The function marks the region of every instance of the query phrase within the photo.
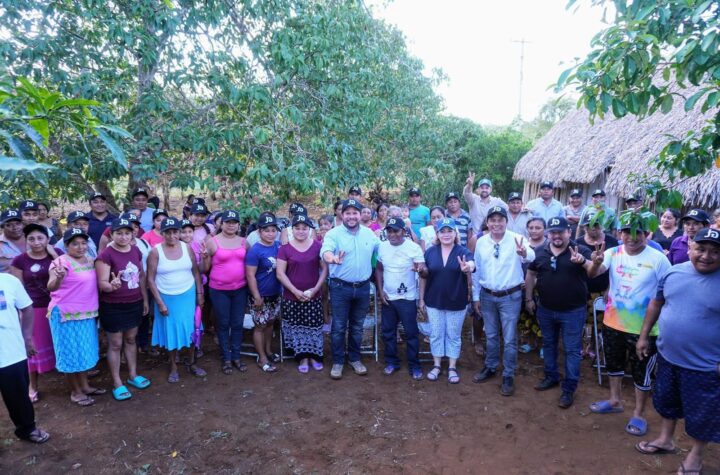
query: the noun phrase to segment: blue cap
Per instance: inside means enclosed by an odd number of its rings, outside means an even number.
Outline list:
[[[180,220],[174,217],[167,217],[162,221],[161,226],[161,232],[164,232],[168,230],[181,230],[181,225]]]
[[[86,213],[85,213],[81,211],[74,211],[70,213],[69,213],[67,217],[67,222],[69,223],[73,223],[79,219],[84,219],[89,221],[89,218]]]
[[[436,227],[438,232],[444,228],[449,228],[455,231],[456,229],[456,224],[454,220],[455,219],[448,218],[446,217],[437,222]]]
[[[490,179],[484,178],[478,182],[478,187],[485,185],[492,187],[492,183]]]

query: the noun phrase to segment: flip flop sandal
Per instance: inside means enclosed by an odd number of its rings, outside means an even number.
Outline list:
[[[50,437],[49,433],[36,428],[33,432],[31,432],[28,436],[23,439],[36,444],[41,444],[46,442]]]
[[[73,400],[71,397],[71,402],[72,402],[78,405],[78,406],[85,407],[91,406],[95,404],[95,400],[94,399],[90,397],[86,397],[86,398],[78,400]]]
[[[203,369],[199,367],[194,364],[187,366],[189,372],[195,376],[198,377],[203,377],[207,376],[207,372]]]
[[[106,394],[108,392],[106,389],[100,388],[94,388],[92,392],[86,393],[87,396],[97,396]]]
[[[671,449],[667,449],[644,441],[642,441],[635,445],[635,449],[639,452],[646,455],[658,455],[677,454],[678,452],[677,447],[672,447]]]
[[[32,403],[34,404],[38,402],[39,400],[39,392],[37,391],[34,392],[29,394],[29,398]]]
[[[259,363],[258,365],[263,372],[268,373],[272,373],[278,370],[277,369],[276,367],[269,363],[266,363],[261,365]]]
[[[647,421],[642,418],[632,417],[626,426],[625,430],[628,433],[635,436],[644,436],[647,432]]]
[[[457,368],[448,368],[448,382],[451,384],[457,384],[460,382],[460,378],[459,374],[456,369]]]
[[[98,369],[94,369],[87,371],[87,376],[89,379],[97,377],[100,373],[100,370]]]
[[[679,469],[679,473],[686,475],[695,474],[700,475],[702,472],[702,468],[704,467],[700,466],[698,469],[686,469],[684,465],[684,462],[681,462]]]
[[[248,368],[246,364],[241,361],[242,360],[237,359],[232,361],[232,365],[236,368],[241,372],[246,372]]]
[[[625,410],[621,407],[613,406],[609,400],[604,400],[592,403],[588,408],[594,413],[599,414],[620,413]]]
[[[427,376],[426,376],[429,381],[437,381],[439,377],[442,373],[441,367],[437,366],[433,366],[432,371],[428,372]]]
[[[122,401],[130,399],[132,395],[126,386],[122,385],[122,386],[113,389],[112,392],[114,399],[118,401]]]
[[[312,360],[311,363],[314,370],[318,371],[322,371],[324,368],[324,367],[323,363]]]
[[[127,384],[129,384],[134,387],[138,389],[144,389],[150,386],[151,382],[146,378],[140,375],[138,375],[134,378],[130,379],[127,380]]]
[[[298,371],[303,374],[304,374],[308,373],[309,369],[309,365],[305,364],[298,366]]]
[[[268,355],[268,359],[273,363],[279,363],[281,360],[281,358],[279,354],[275,353],[272,353]]]
[[[224,361],[221,367],[221,371],[226,375],[231,375],[233,372],[233,364],[229,361]]]
[[[178,372],[171,372],[168,377],[167,380],[168,383],[173,383],[171,384],[178,383],[180,379],[179,376]]]

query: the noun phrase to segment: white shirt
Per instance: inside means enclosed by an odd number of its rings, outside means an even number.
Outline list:
[[[434,225],[431,225],[420,228],[420,234],[419,238],[425,243],[425,250],[429,249],[433,244],[434,246],[434,241],[436,237],[436,231]]]
[[[414,270],[414,263],[424,263],[424,256],[419,245],[406,238],[401,245],[394,246],[388,241],[381,242],[378,249],[378,261],[382,263],[383,269],[383,289],[388,296],[388,300],[397,300],[401,299],[410,300],[417,300],[417,274]]]
[[[469,213],[475,234],[479,234],[485,221],[488,210],[495,206],[500,206],[507,210],[508,206],[503,200],[497,197],[489,196],[487,202],[483,202],[480,196],[472,192],[468,193],[463,192],[463,195],[469,207]]]
[[[32,301],[19,280],[12,275],[3,273],[0,277],[0,369],[23,361],[27,358],[27,354],[21,329],[18,311],[32,305]]]
[[[562,204],[557,199],[551,199],[550,204],[546,204],[542,198],[537,198],[530,201],[526,204],[526,208],[532,211],[533,215],[544,219],[546,223],[553,217],[565,217],[565,212]]]
[[[482,236],[477,242],[474,255],[477,269],[473,276],[473,301],[479,301],[480,292],[482,287],[495,291],[500,291],[512,288],[524,282],[524,276],[522,264],[534,261],[535,257],[534,251],[529,245],[528,240],[523,238],[523,246],[527,253],[525,259],[518,255],[516,249],[516,240],[520,240],[522,236],[511,231],[506,231],[502,239],[498,244],[498,257],[494,257],[496,252],[495,243],[489,234]]]

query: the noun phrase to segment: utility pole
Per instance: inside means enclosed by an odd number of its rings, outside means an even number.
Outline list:
[[[517,117],[522,120],[522,91],[524,75],[524,53],[525,45],[531,43],[523,38],[520,40],[512,40],[513,43],[520,43],[520,67],[519,82],[518,105],[518,113]]]

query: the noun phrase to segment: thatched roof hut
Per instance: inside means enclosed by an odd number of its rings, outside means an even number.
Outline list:
[[[649,162],[656,157],[669,140],[668,135],[681,138],[690,130],[700,130],[715,111],[702,113],[699,108],[688,113],[684,112],[684,101],[676,98],[673,108],[668,114],[655,113],[640,121],[633,114],[617,119],[607,113],[604,119],[597,118],[591,125],[587,110],[581,109],[573,111],[555,125],[515,166],[514,178],[525,180],[524,196],[526,200],[537,196],[539,181],[552,180],[556,187],[556,197],[563,203],[567,201],[569,190],[573,188],[581,188],[588,199],[592,189],[602,188],[606,191],[609,205],[620,208],[621,199],[637,191],[638,184],[633,177],[645,175],[658,175],[657,171]],[[686,206],[712,208],[720,206],[720,169],[715,167],[704,175],[687,180],[675,187],[684,194]]]

